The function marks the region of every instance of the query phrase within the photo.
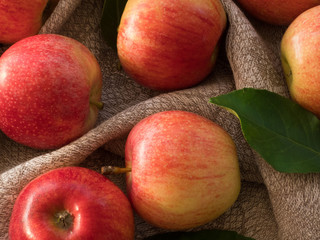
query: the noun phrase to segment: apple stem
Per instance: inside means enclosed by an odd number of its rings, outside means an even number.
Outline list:
[[[73,215],[72,215],[67,211],[62,211],[55,214],[56,224],[59,228],[64,229],[69,229],[73,224],[74,219]]]
[[[101,169],[101,173],[104,174],[108,175],[111,174],[119,174],[124,173],[131,172],[131,168],[124,168],[112,166],[103,166]]]
[[[90,100],[90,104],[92,104],[96,106],[99,110],[103,109],[104,105],[104,103],[103,102],[93,101]]]
[[[120,62],[118,62],[117,69],[117,70],[121,71],[119,70],[122,70],[122,66]]]

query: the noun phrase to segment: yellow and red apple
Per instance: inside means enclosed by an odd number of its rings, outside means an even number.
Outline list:
[[[236,0],[243,9],[250,14],[256,18],[268,23],[276,25],[288,25],[299,15],[303,12],[310,8],[311,8],[320,4],[320,0]]]
[[[237,198],[240,190],[240,174],[235,144],[230,136],[222,127],[207,119],[194,113],[182,111],[166,111],[151,115],[138,123],[130,132],[125,147],[125,159],[126,165],[131,171],[127,176],[127,192],[134,208],[140,216],[148,222],[161,228],[177,230],[186,229],[202,225],[218,217],[233,205]]]
[[[203,80],[211,71],[216,61],[218,49],[218,42],[226,26],[226,15],[220,0],[178,0],[174,1],[170,0],[153,1],[147,0],[129,0],[126,5],[123,13],[118,31],[117,48],[119,59],[124,70],[138,83],[149,88],[159,90],[171,90],[187,88],[196,84]]]
[[[95,125],[99,109],[101,105],[100,100],[102,89],[102,76],[99,64],[95,57],[86,46],[75,40],[65,36],[50,34],[42,34],[29,37],[19,41],[7,49],[0,58],[0,128],[7,136],[15,141],[33,148],[47,149],[58,148],[74,140],[87,132]]]
[[[317,6],[306,11],[292,22],[285,32],[281,42],[281,60],[291,97],[302,106],[312,112],[320,118],[320,53],[319,49],[320,45],[320,6]]]
[[[33,0],[29,1],[21,0],[0,0],[0,43],[7,44],[12,44],[24,38],[34,35],[38,33],[42,25],[42,21],[43,13],[47,5],[48,0]]]
[[[27,184],[20,193],[15,202],[10,221],[9,232],[9,238],[13,240],[20,239],[36,239],[59,240],[64,239],[75,240],[84,239],[107,240],[134,240],[134,223],[133,212],[130,203],[124,193],[112,182],[100,174],[92,170],[80,167],[65,167],[50,171],[39,176]]]

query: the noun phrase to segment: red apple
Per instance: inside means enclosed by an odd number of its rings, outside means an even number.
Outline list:
[[[217,58],[218,42],[226,26],[226,15],[220,0],[163,0],[159,1],[141,0],[129,0],[126,5],[122,16],[118,31],[117,47],[119,59],[124,70],[136,81],[140,84],[152,89],[163,90],[170,90],[186,88],[194,85],[200,82],[210,73]]]
[[[66,167],[56,169],[39,176],[29,183],[20,193],[15,202],[10,221],[9,230],[9,238],[13,240],[21,239],[45,240],[43,239],[54,240],[63,239],[76,240],[76,239],[87,240],[91,239],[98,240],[127,240],[134,239],[134,225],[133,212],[130,204],[127,198],[121,190],[109,180],[95,171],[80,167]]]
[[[300,14],[306,10],[320,4],[320,0],[236,0],[240,5],[244,9],[250,14],[256,18],[268,23],[276,25],[288,25]]]
[[[320,53],[319,49],[320,43],[320,6],[317,6],[306,11],[293,21],[291,25],[287,29],[282,39],[281,46],[281,60],[291,97],[302,106],[320,117]]]
[[[58,35],[49,34],[29,37],[16,43],[3,53],[0,59],[0,128],[7,136],[20,143],[32,147],[46,149],[56,148],[64,145],[84,134],[93,127],[96,121],[100,102],[102,83],[102,77],[100,67],[95,57],[84,45],[73,39]]]
[[[176,230],[192,228],[206,223],[218,217],[233,205],[237,198],[240,190],[240,174],[236,149],[234,142],[227,132],[217,124],[203,117],[190,112],[178,111],[165,111],[149,116],[138,123],[131,131],[127,139],[125,150],[125,160],[127,168],[131,168],[131,172],[127,176],[128,197],[137,213],[149,223],[162,228]]]
[[[42,24],[42,18],[43,12],[47,4],[48,0],[34,0],[30,1],[20,0],[0,0],[0,43],[9,44],[16,42],[24,38],[34,35],[38,33]]]

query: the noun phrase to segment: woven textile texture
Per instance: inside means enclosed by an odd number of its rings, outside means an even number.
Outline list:
[[[45,21],[40,33],[55,33],[74,38],[89,48],[99,61],[103,75],[103,90],[102,99],[105,105],[99,116],[96,127],[79,139],[59,149],[52,151],[38,151],[13,142],[0,131],[0,239],[8,239],[8,228],[10,216],[15,199],[23,187],[35,177],[49,170],[62,166],[79,165],[98,171],[102,165],[124,165],[124,145],[127,134],[134,125],[148,115],[165,110],[184,110],[193,112],[208,118],[222,126],[234,139],[238,151],[242,182],[242,188],[238,199],[231,209],[215,220],[194,230],[216,228],[236,231],[240,234],[259,240],[312,240],[320,239],[320,174],[285,174],[275,171],[254,151],[250,148],[243,137],[238,119],[223,109],[209,103],[209,98],[247,87],[262,88],[289,97],[280,62],[280,41],[286,27],[272,26],[250,18],[231,0],[221,0],[227,13],[228,23],[221,47],[217,62],[212,72],[201,84],[185,90],[166,92],[158,92],[141,87],[120,70],[117,55],[105,42],[101,36],[100,22],[104,0],[60,0],[55,9]],[[136,240],[165,231],[149,225],[135,214],[136,230]],[[125,177],[116,175],[109,177],[125,192]],[[0,50],[0,55],[8,48],[4,45]]]

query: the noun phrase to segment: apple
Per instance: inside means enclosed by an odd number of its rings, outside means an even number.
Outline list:
[[[97,117],[98,109],[102,107],[100,100],[102,88],[102,76],[99,64],[93,54],[81,43],[73,39],[64,36],[51,34],[42,34],[29,37],[19,41],[6,50],[0,58],[0,128],[7,136],[15,141],[33,148],[44,149],[51,149],[60,147],[79,137],[91,129],[95,124]]]
[[[170,90],[181,89],[193,86],[202,81],[211,71],[216,61],[219,46],[218,42],[226,27],[226,15],[220,0],[163,0],[159,1],[137,0],[129,0],[126,5],[122,15],[118,31],[117,46],[117,50],[120,62],[123,68],[128,75],[138,83],[146,87],[157,90]]]
[[[34,35],[38,33],[42,24],[42,16],[46,6],[47,6],[48,0],[34,0],[30,1],[20,0],[0,0],[0,43],[11,44],[16,42],[24,38]]]
[[[319,117],[320,117],[320,53],[319,49],[320,43],[320,6],[317,6],[306,11],[293,21],[284,33],[281,43],[281,59],[284,72],[291,97],[299,104]]]
[[[202,225],[218,217],[233,205],[239,195],[240,187],[240,172],[235,144],[229,134],[221,127],[208,119],[194,113],[173,110],[161,112],[148,116],[133,127],[128,136],[125,147],[125,159],[126,167],[132,171],[127,174],[127,193],[134,209],[144,220],[158,227],[173,230],[187,229]]]
[[[300,14],[308,9],[320,4],[320,0],[236,0],[243,9],[256,18],[265,22],[276,25],[283,25],[287,26]]]
[[[129,201],[123,192],[112,182],[100,174],[92,170],[81,167],[64,167],[49,171],[39,176],[27,184],[19,194],[14,204],[9,226],[9,239],[29,239],[38,240],[48,239],[52,240],[65,239],[73,240],[80,239],[84,240],[89,239],[102,240],[127,240],[134,239],[134,224],[133,211]]]

